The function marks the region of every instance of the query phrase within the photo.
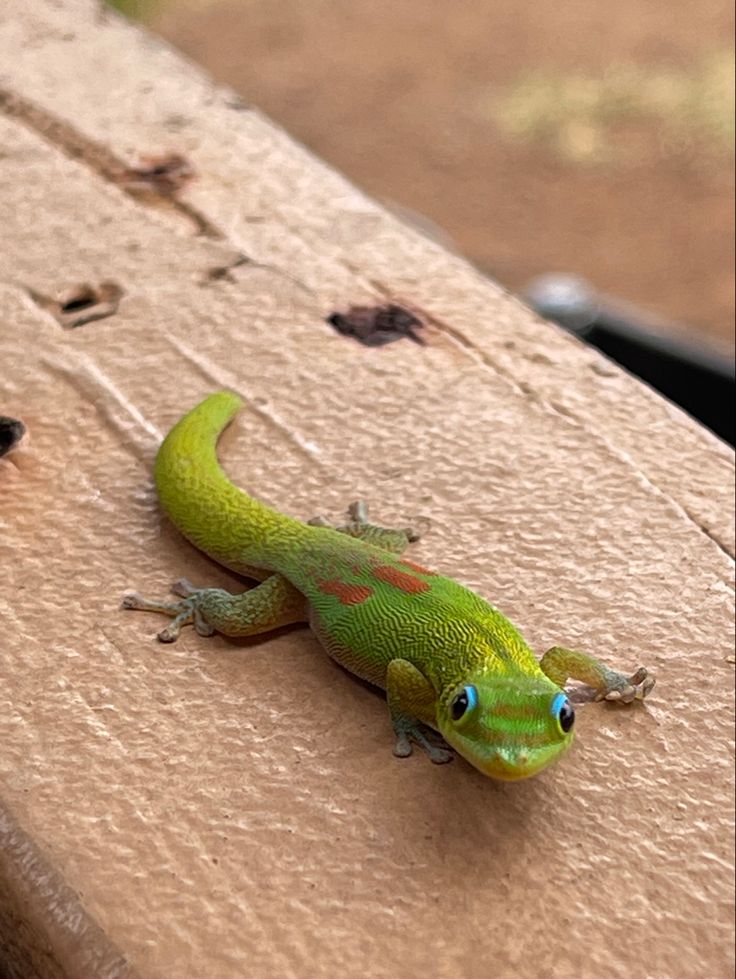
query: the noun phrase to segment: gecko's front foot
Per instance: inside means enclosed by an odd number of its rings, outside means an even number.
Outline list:
[[[425,733],[424,726],[417,722],[400,723],[394,718],[394,728],[397,738],[393,753],[398,758],[408,757],[413,753],[412,742],[416,744],[423,749],[431,761],[436,764],[444,764],[453,760],[454,754],[448,746],[442,747],[436,743],[429,733]],[[444,739],[439,739],[445,745]]]
[[[604,700],[627,704],[637,700],[643,700],[650,692],[655,684],[655,679],[646,668],[640,667],[630,677],[614,670],[587,654],[558,647],[554,647],[545,653],[540,663],[541,670],[555,683],[562,688],[569,678],[588,684],[596,691],[595,700],[600,701]]]
[[[636,700],[643,700],[649,693],[655,685],[655,679],[645,667],[641,667],[628,678],[622,674],[614,671],[607,671],[605,686],[597,691],[595,701],[619,701],[623,703],[630,703]]]

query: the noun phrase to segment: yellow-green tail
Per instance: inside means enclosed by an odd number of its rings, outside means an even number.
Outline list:
[[[280,559],[307,530],[304,525],[262,504],[232,484],[221,468],[216,453],[216,445],[219,435],[242,406],[242,399],[230,392],[224,391],[209,396],[179,420],[164,439],[157,455],[154,472],[157,489],[162,507],[177,527],[193,544],[223,565],[242,571],[252,568],[279,570]]]

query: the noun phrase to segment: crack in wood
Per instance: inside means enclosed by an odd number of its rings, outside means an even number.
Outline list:
[[[225,236],[218,227],[197,209],[174,196],[176,189],[167,190],[161,180],[144,181],[141,176],[146,166],[129,166],[106,146],[78,132],[73,126],[11,90],[0,88],[0,112],[19,121],[68,157],[85,165],[104,180],[117,186],[128,196],[144,206],[162,207],[179,214],[194,226],[198,235],[215,240],[224,240]]]

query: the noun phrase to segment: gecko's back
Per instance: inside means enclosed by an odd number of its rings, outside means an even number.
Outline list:
[[[436,574],[386,550],[328,528],[305,525],[263,504],[232,484],[221,468],[216,453],[217,436],[242,406],[240,397],[221,391],[193,409],[174,426],[162,444],[156,460],[155,477],[161,503],[173,522],[196,546],[223,565],[261,578],[270,571],[283,574],[310,602],[312,625],[331,654],[354,672],[384,687],[387,663],[400,656],[431,673],[433,662],[458,670],[487,659],[499,671],[508,662],[538,673],[537,663],[519,634],[503,616],[472,592],[452,580]]]

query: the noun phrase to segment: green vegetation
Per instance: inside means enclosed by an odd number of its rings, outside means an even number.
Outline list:
[[[561,157],[576,162],[596,162],[618,157],[615,127],[627,121],[649,121],[659,124],[658,134],[670,149],[679,145],[683,149],[706,140],[713,147],[733,153],[734,127],[734,54],[728,50],[701,61],[689,72],[663,68],[626,65],[611,65],[598,77],[537,72],[526,76],[499,98],[486,101],[485,111],[505,133],[520,139],[543,141]]]
[[[148,15],[160,4],[160,0],[105,0],[109,5],[131,19],[145,20]]]

